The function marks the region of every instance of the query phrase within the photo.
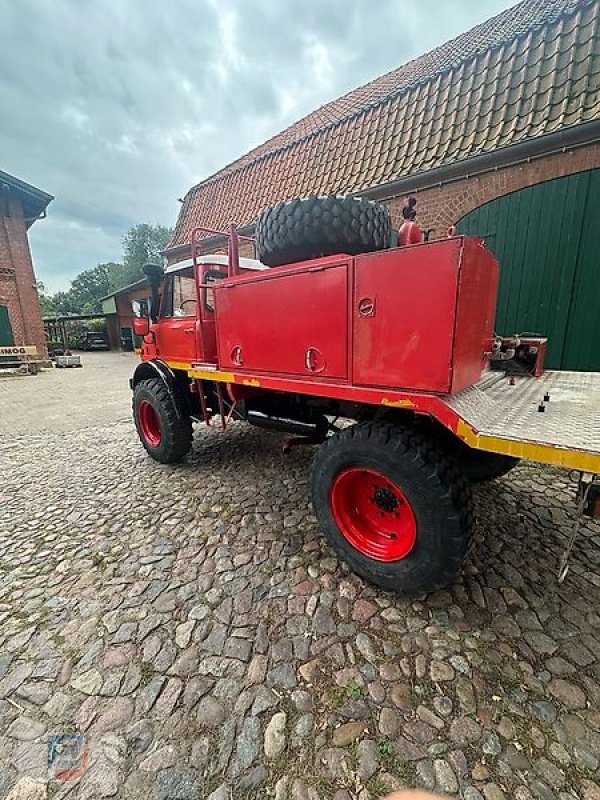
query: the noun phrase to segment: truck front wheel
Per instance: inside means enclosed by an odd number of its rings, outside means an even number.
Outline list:
[[[140,381],[134,388],[133,403],[133,415],[137,431],[144,448],[153,459],[163,463],[173,463],[181,460],[191,448],[192,440],[192,426],[190,416],[183,414],[179,416],[169,391],[161,379],[154,378]]]
[[[470,484],[459,472],[454,462],[423,435],[413,430],[384,424],[366,423],[352,426],[332,436],[321,446],[314,459],[311,477],[312,502],[318,521],[330,544],[357,574],[383,589],[404,592],[431,591],[447,585],[456,578],[467,553],[472,531]]]

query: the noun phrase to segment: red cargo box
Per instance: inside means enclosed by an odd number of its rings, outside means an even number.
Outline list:
[[[496,261],[477,239],[455,238],[353,257],[331,257],[222,281],[215,286],[215,295],[219,365],[224,370],[285,375],[292,377],[341,380],[364,386],[431,391],[442,394],[456,392],[480,380],[484,350],[490,350],[498,276]]]
[[[346,379],[348,375],[348,261],[340,261],[340,257],[320,260],[318,266],[311,262],[291,268],[277,268],[250,276],[226,280],[215,286],[215,297],[219,362],[221,369],[286,374],[295,376]]]
[[[498,278],[497,262],[477,239],[456,238],[359,256],[355,260],[353,355],[352,382],[359,385],[424,390],[440,393],[457,392],[479,380],[483,365],[482,352],[490,349]]]

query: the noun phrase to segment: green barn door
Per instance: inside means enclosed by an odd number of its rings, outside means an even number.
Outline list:
[[[600,321],[597,299],[600,295],[600,227],[597,223],[598,206],[600,202],[600,170],[592,170],[534,185],[489,202],[466,215],[457,225],[459,232],[483,237],[500,262],[500,283],[496,324],[497,332],[504,335],[519,333],[536,333],[549,337],[546,367],[557,369],[600,370]]]
[[[14,345],[14,339],[7,306],[0,305],[0,346]],[[0,356],[0,365],[4,362],[12,362],[13,358],[11,357],[4,357]]]
[[[14,345],[14,339],[7,306],[0,305],[0,346]]]

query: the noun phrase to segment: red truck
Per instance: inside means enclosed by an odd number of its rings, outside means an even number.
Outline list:
[[[434,590],[454,580],[466,556],[472,532],[471,483],[504,475],[523,458],[578,471],[580,512],[600,517],[600,374],[543,371],[545,340],[540,337],[499,338],[493,333],[499,266],[481,239],[458,236],[401,247],[391,247],[391,221],[385,207],[357,197],[312,197],[280,203],[263,213],[256,223],[256,260],[239,257],[239,236],[234,226],[227,232],[228,255],[198,255],[199,237],[220,232],[199,228],[192,233],[192,263],[145,267],[151,298],[135,320],[134,331],[143,338],[142,359],[131,380],[134,419],[141,442],[151,457],[166,464],[182,460],[191,448],[193,422],[226,426],[234,419],[292,435],[288,444],[317,444],[309,482],[315,516],[331,545],[355,572],[384,589],[409,592]],[[566,573],[566,552],[560,576]]]

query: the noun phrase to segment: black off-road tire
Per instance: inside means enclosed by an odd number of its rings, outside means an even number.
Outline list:
[[[473,529],[473,519],[470,484],[461,474],[452,458],[419,432],[407,427],[369,422],[352,426],[330,437],[320,448],[314,458],[310,482],[313,507],[319,524],[332,547],[356,573],[382,589],[408,593],[432,591],[450,584],[458,575],[470,547]],[[345,469],[356,466],[374,469],[390,480],[400,489],[411,506],[416,522],[416,541],[411,551],[402,559],[390,562],[378,561],[363,554],[346,539],[337,526],[330,506],[330,489],[336,476]]]
[[[520,459],[506,455],[477,450],[464,445],[456,453],[458,465],[464,475],[473,483],[486,482],[503,476],[512,470],[520,463]]]
[[[185,413],[178,415],[169,391],[161,379],[153,378],[140,381],[134,388],[133,399],[132,403],[134,420],[139,437],[145,449],[152,458],[162,463],[174,463],[182,460],[191,448],[193,435],[191,418]],[[155,409],[160,427],[160,442],[154,447],[146,438],[141,427],[138,411],[140,404],[144,401],[148,403]]]
[[[380,250],[390,246],[391,232],[391,220],[389,211],[385,206],[366,199],[357,197],[329,195],[301,198],[279,203],[263,212],[258,219],[255,232],[258,257],[267,266],[276,266],[341,253],[355,254]]]
[[[415,427],[424,435],[430,438],[454,460],[464,477],[474,484],[489,481],[500,477],[508,473],[520,463],[520,459],[506,455],[493,453],[472,448],[447,429],[427,418],[422,418],[414,422]]]

